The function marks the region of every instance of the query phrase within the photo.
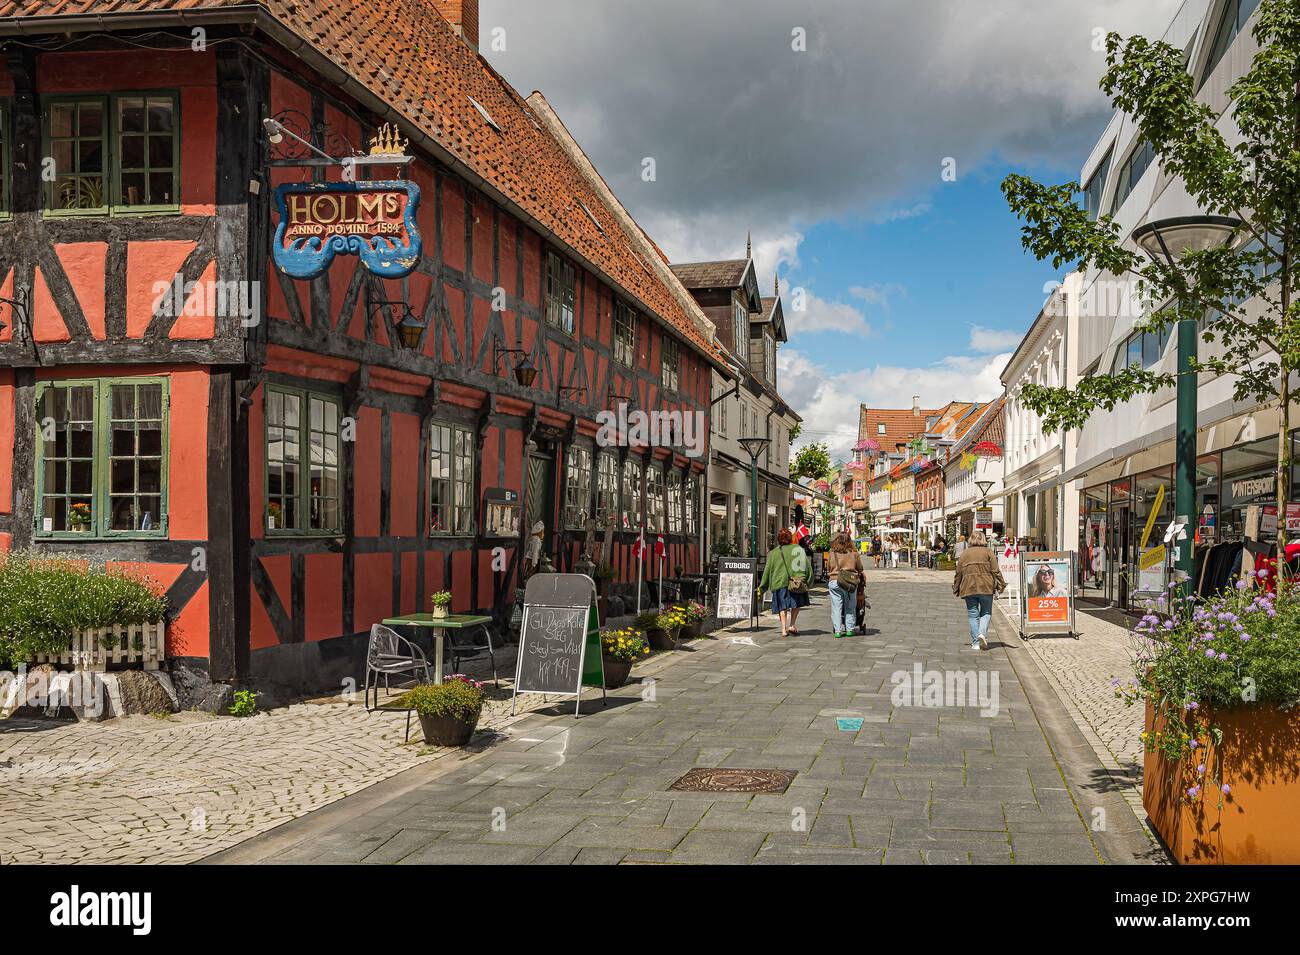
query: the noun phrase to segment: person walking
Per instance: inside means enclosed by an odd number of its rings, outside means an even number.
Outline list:
[[[994,554],[988,547],[985,535],[977,529],[971,536],[964,551],[957,562],[953,585],[954,596],[964,599],[967,610],[971,650],[984,650],[988,649],[987,634],[992,614],[994,596],[1007,587]]]
[[[961,556],[967,548],[967,543],[965,535],[960,534],[954,548],[954,555],[959,561]]]
[[[788,529],[782,528],[778,534],[777,545],[767,555],[763,575],[758,587],[759,600],[765,591],[772,594],[772,609],[779,617],[783,636],[798,635],[797,620],[799,610],[809,605],[810,601],[807,593],[809,566],[804,550],[792,542],[792,535]]]
[[[831,546],[829,566],[827,570],[829,581],[828,588],[831,604],[831,621],[833,634],[837,638],[850,637],[855,629],[857,594],[865,585],[865,573],[860,555],[848,534],[842,532],[837,534]]]
[[[890,544],[890,564],[893,569],[897,569],[899,565],[901,546],[897,538],[893,538]]]

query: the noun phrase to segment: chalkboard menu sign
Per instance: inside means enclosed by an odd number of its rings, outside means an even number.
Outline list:
[[[589,576],[578,574],[542,574],[533,575],[527,583],[518,652],[514,696],[528,692],[579,697],[575,702],[575,715],[580,705],[580,695],[583,685],[604,688],[604,674],[600,643],[598,615],[595,606],[595,584]]]
[[[757,562],[755,558],[718,557],[719,582],[717,610],[716,615],[719,620],[735,620],[755,617],[754,608]]]

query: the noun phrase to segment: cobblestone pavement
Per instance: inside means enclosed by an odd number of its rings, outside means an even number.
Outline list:
[[[418,723],[413,724],[411,744],[404,744],[405,714],[366,713],[361,703],[303,703],[250,718],[214,717],[190,712],[166,720],[142,715],[100,723],[53,723],[21,718],[0,722],[0,863],[182,863],[195,861],[417,765],[462,751],[423,746]],[[509,701],[489,703],[481,725],[488,728],[509,722]]]
[[[1141,819],[1141,787],[1143,750],[1139,735],[1144,727],[1142,707],[1127,705],[1115,696],[1112,680],[1128,681],[1132,675],[1129,633],[1123,628],[1084,611],[1075,615],[1079,639],[1053,635],[1037,635],[1025,642],[1062,702],[1093,747],[1103,765],[1124,783],[1126,797]]]
[[[508,740],[467,761],[418,768],[262,836],[210,861],[298,863],[931,863],[1081,863],[1154,861],[1150,842],[1047,686],[1021,686],[1011,655],[1025,653],[1014,634],[1000,625],[986,654],[966,650],[965,618],[945,573],[869,571],[868,635],[838,641],[828,633],[825,595],[800,619],[801,636],[783,640],[768,616],[757,633],[734,627],[682,654],[650,684],[628,686],[576,720],[568,707],[537,713],[507,730]],[[787,770],[797,773],[784,794],[672,791],[672,782],[696,767]],[[976,702],[929,696],[931,673],[943,680],[964,673],[985,690]],[[899,687],[919,675],[914,692],[900,693]],[[838,716],[863,721],[840,727]]]

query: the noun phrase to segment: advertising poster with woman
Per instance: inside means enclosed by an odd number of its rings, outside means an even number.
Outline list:
[[[1068,625],[1071,619],[1070,606],[1071,561],[1068,553],[1024,554],[1023,572],[1025,577],[1026,624],[1060,623]]]

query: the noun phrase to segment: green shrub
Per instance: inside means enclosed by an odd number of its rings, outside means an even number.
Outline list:
[[[165,617],[166,599],[157,593],[154,581],[121,570],[89,565],[69,555],[49,556],[17,552],[0,556],[0,668],[11,669],[30,660],[35,653],[58,653],[70,648],[73,630],[159,622]]]
[[[255,715],[257,710],[256,692],[251,690],[238,690],[234,692],[234,698],[229,707],[229,714],[236,717],[249,717]]]
[[[420,716],[433,716],[448,717],[467,722],[476,722],[480,714],[485,696],[482,683],[456,674],[440,684],[421,684],[404,693],[393,705],[399,708],[412,707]]]

